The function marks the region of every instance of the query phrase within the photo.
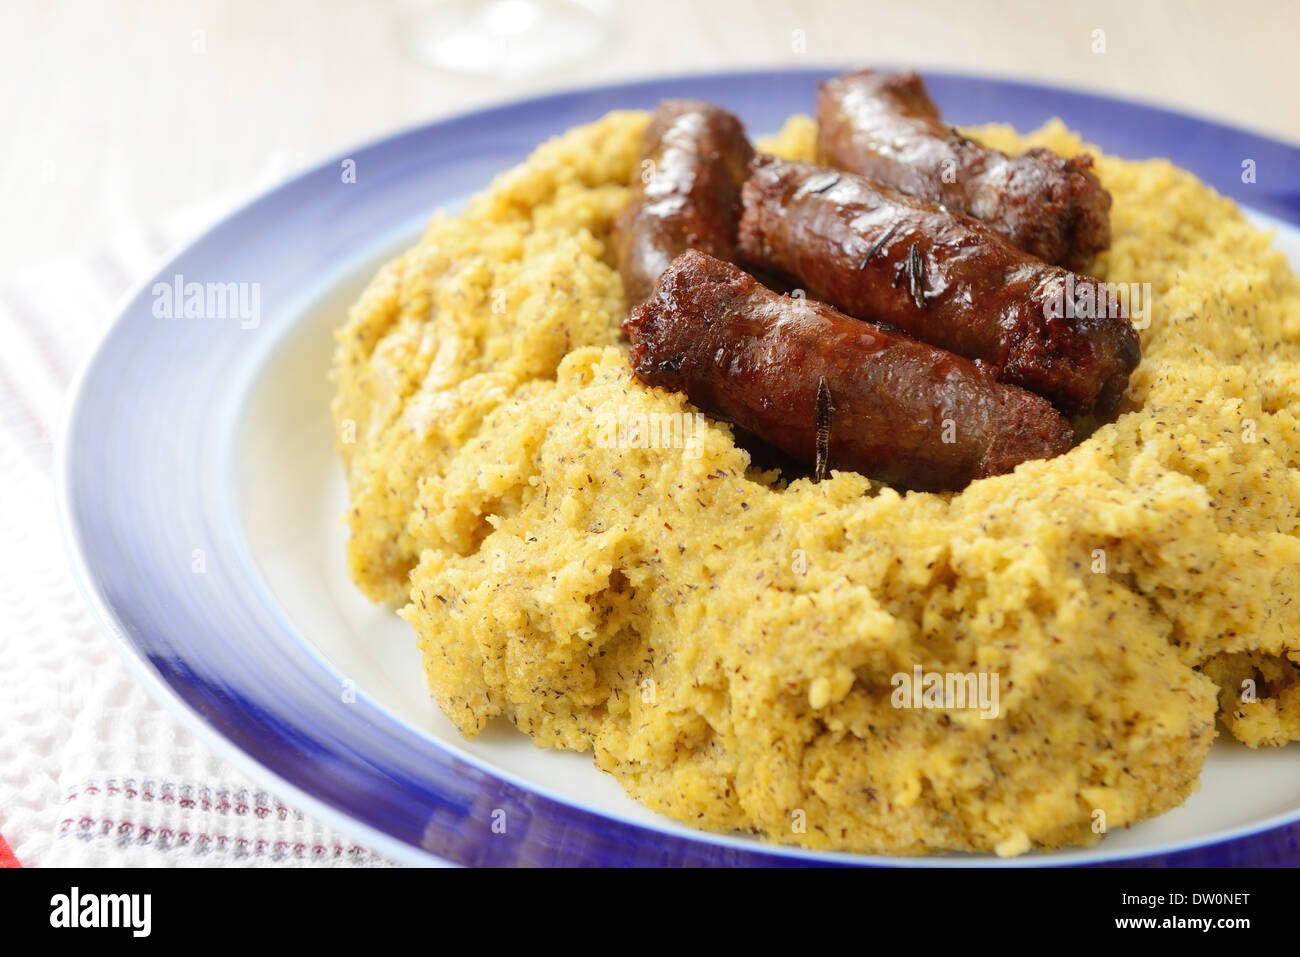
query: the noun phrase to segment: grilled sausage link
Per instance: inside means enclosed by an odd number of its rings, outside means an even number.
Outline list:
[[[631,361],[636,378],[649,385],[685,393],[697,407],[742,426],[800,461],[849,470],[914,490],[960,489],[974,479],[1007,472],[1025,460],[1055,456],[1069,449],[1073,435],[1069,422],[1039,396],[997,382],[981,365],[899,334],[847,316],[822,302],[777,295],[739,268],[693,249],[679,256],[662,275],[651,299],[635,308],[623,327],[632,340]]]
[[[654,113],[643,139],[643,162],[633,182],[633,194],[614,225],[620,272],[629,304],[639,303],[649,296],[655,281],[677,255],[692,246],[729,261],[735,260],[740,189],[754,151],[739,120],[721,107],[695,100],[664,100]]]
[[[942,122],[921,78],[911,71],[894,74],[865,70],[822,83],[818,100],[819,148],[824,163],[873,178],[898,190],[977,218],[1030,254],[1077,271],[1086,269],[1096,254],[1110,246],[1110,197],[1091,170],[1093,160],[1087,153],[1066,160],[1047,149],[1033,148],[1015,158],[975,143]]]
[[[984,224],[846,172],[759,155],[752,165],[752,174],[744,186],[740,246],[745,261],[791,276],[811,294],[860,319],[891,324],[925,342],[992,365],[999,380],[1042,394],[1066,412],[1112,416],[1140,357],[1140,341],[1120,302],[1111,299],[1105,284],[1040,261],[1010,244]]]

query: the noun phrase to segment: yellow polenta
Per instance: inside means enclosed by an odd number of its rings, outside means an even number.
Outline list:
[[[435,701],[466,735],[502,715],[542,746],[588,751],[641,802],[705,829],[753,831],[772,841],[867,852],[991,851],[1006,854],[1081,842],[1179,805],[1195,787],[1222,700],[1226,725],[1249,744],[1279,744],[1300,734],[1300,601],[1293,600],[1300,575],[1300,284],[1265,235],[1249,227],[1235,206],[1168,162],[1098,158],[1098,174],[1113,196],[1114,245],[1093,270],[1110,281],[1150,283],[1154,302],[1126,412],[1064,456],[974,484],[958,495],[902,494],[847,472],[816,485],[757,470],[725,424],[695,418],[686,400],[633,382],[619,325],[627,312],[610,242],[610,222],[627,197],[646,114],[620,111],[541,146],[526,163],[503,174],[458,217],[436,216],[417,245],[379,272],[338,333],[336,418],[351,491],[349,561],[356,583],[374,600],[395,603],[417,632]],[[995,719],[969,707],[895,707],[896,674],[993,674],[1001,694]],[[1039,144],[1073,155],[1083,144],[1056,122],[1024,139],[1001,127],[971,133],[1008,152]],[[815,128],[800,116],[763,149],[810,159]],[[662,423],[658,442],[644,441],[644,423]]]

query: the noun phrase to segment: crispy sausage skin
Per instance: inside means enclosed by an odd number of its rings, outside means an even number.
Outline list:
[[[651,298],[634,309],[624,326],[632,341],[631,360],[635,376],[646,384],[686,394],[698,407],[750,430],[774,446],[809,464],[817,460],[819,427],[823,429],[826,466],[853,470],[909,489],[950,490],[962,488],[973,479],[1007,472],[1025,460],[1055,456],[1069,449],[1073,434],[1070,424],[1045,399],[996,381],[980,364],[841,313],[823,302],[777,295],[736,266],[691,249],[677,258],[661,277]]]
[[[912,71],[888,74],[865,69],[822,83],[818,100],[819,148],[824,163],[878,180],[887,186],[977,218],[1030,254],[1077,271],[1087,269],[1095,255],[1110,246],[1109,214],[1111,198],[1091,171],[1092,159],[1087,153],[1067,160],[1046,149],[1033,148],[1014,158],[970,141],[942,122],[921,78]]]
[[[614,225],[620,271],[629,303],[636,304],[649,296],[657,278],[676,256],[689,247],[696,247],[729,261],[735,261],[740,190],[754,151],[738,118],[720,107],[696,100],[664,100],[653,114],[643,139],[643,162],[633,180],[633,194]]]
[[[870,179],[833,169],[759,155],[743,191],[740,249],[745,261],[791,276],[811,294],[860,319],[888,323],[932,345],[991,364],[999,380],[1044,395],[1069,414],[1093,413],[1104,418],[1113,414],[1141,355],[1138,334],[1100,282],[1042,262],[1010,244],[981,222],[881,186]],[[1091,294],[1099,306],[1077,309]]]

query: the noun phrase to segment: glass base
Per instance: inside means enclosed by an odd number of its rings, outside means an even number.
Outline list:
[[[409,40],[417,58],[426,65],[452,72],[479,75],[522,75],[544,72],[570,63],[594,52],[609,33],[605,15],[575,0],[450,0],[418,10],[408,22]]]

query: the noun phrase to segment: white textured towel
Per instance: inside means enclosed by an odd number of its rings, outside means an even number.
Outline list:
[[[52,470],[53,440],[71,380],[113,314],[113,307],[130,286],[149,275],[170,248],[207,225],[232,202],[229,198],[191,210],[159,229],[125,228],[104,253],[66,260],[0,280],[0,560],[0,866],[5,862],[4,842],[22,866],[234,866],[252,864],[323,866],[373,866],[391,863],[291,808],[212,754],[134,681],[110,641],[92,620],[72,577],[58,528]],[[269,167],[259,185],[274,181],[284,172],[282,163]]]

